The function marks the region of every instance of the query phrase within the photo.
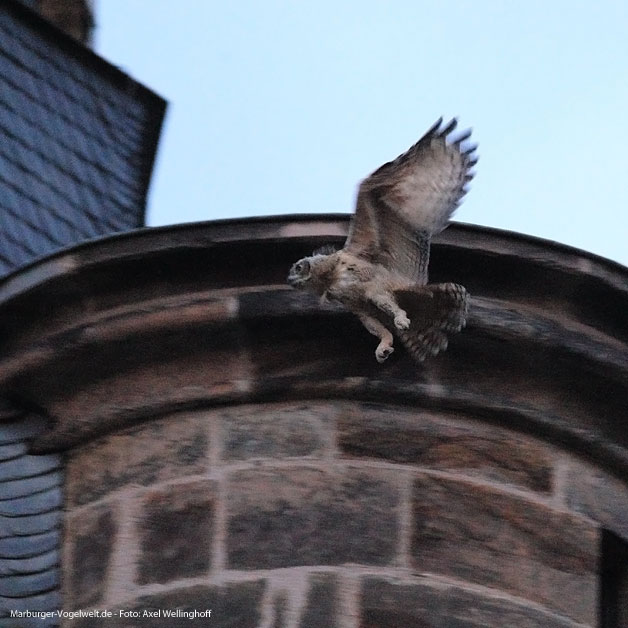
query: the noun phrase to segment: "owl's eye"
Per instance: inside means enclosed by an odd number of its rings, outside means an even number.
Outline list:
[[[295,268],[297,272],[301,272],[303,269],[303,264],[300,262],[298,262],[295,267]]]

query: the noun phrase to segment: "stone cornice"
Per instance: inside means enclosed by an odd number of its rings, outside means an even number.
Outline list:
[[[628,271],[620,265],[562,245],[496,230],[455,223],[440,236],[432,249],[431,280],[465,283],[473,296],[468,328],[451,340],[449,351],[417,368],[401,347],[384,366],[374,362],[374,341],[351,315],[284,287],[285,276],[292,261],[323,243],[342,244],[348,228],[347,216],[321,215],[225,221],[143,230],[82,245],[39,261],[6,279],[0,286],[0,311],[3,319],[0,382],[4,398],[52,418],[54,427],[35,445],[41,450],[62,450],[112,430],[166,412],[220,404],[292,398],[349,398],[441,409],[508,425],[580,451],[620,474],[628,477],[628,430],[624,424],[628,408],[628,322],[624,314],[628,305]]]

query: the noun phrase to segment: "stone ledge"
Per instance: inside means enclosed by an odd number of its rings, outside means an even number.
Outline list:
[[[506,398],[487,398],[484,394],[465,390],[458,387],[390,379],[371,379],[363,377],[320,378],[314,381],[296,377],[259,378],[255,380],[237,380],[219,387],[195,387],[169,389],[165,395],[157,392],[125,404],[103,405],[100,413],[80,417],[79,421],[60,424],[35,440],[30,447],[34,453],[64,450],[119,429],[128,428],[141,422],[173,414],[232,405],[280,402],[343,400],[390,404],[401,408],[408,406],[415,410],[437,411],[477,419],[537,437],[581,455],[622,478],[628,478],[628,451],[598,429],[580,425],[567,417],[558,416],[516,403]]]
[[[365,399],[376,389],[402,403],[398,390],[415,388],[413,403],[427,394],[429,404],[437,403],[433,390],[445,390],[439,402],[470,400],[470,415],[494,416],[497,405],[525,431],[530,421],[519,417],[534,415],[539,436],[589,453],[603,465],[627,477],[628,430],[624,423],[628,394],[627,323],[620,314],[628,307],[627,273],[625,268],[575,249],[496,230],[454,224],[439,237],[432,248],[432,280],[454,280],[468,285],[474,299],[468,328],[452,338],[448,352],[416,367],[400,348],[385,365],[375,364],[373,340],[354,318],[335,308],[321,307],[316,300],[283,288],[287,270],[294,259],[328,239],[341,245],[348,228],[348,217],[319,215],[231,221],[146,230],[86,244],[34,264],[0,285],[0,312],[6,324],[1,335],[0,383],[4,396],[57,421],[48,438],[39,440],[39,450],[65,449],[142,420],[149,405],[170,411],[273,397],[269,391],[292,379],[296,390],[290,398],[317,397],[317,388],[334,399],[342,396],[343,381],[364,378]]]

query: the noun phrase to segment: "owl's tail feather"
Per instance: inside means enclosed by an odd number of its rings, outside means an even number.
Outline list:
[[[457,333],[465,326],[468,310],[468,293],[463,286],[453,283],[431,284],[414,288],[396,291],[395,296],[399,306],[406,311],[411,322],[409,329],[398,332],[399,337],[414,359],[421,362],[430,355],[436,355],[448,347],[448,334]]]

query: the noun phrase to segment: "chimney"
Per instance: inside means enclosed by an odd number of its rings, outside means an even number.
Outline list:
[[[93,8],[91,0],[35,0],[28,3],[29,5],[57,27],[66,33],[87,46],[91,46],[92,41],[91,37],[94,25]]]

